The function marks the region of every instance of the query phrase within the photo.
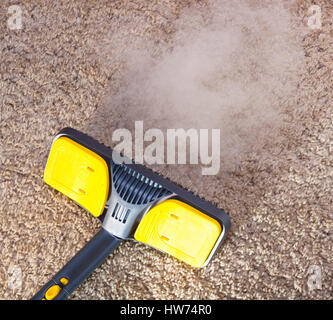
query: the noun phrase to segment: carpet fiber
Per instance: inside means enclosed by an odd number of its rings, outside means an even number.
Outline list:
[[[280,92],[278,100],[274,98],[272,82],[268,82],[267,97],[260,93],[260,101],[267,101],[271,105],[279,104],[283,116],[274,130],[282,142],[273,141],[271,137],[256,150],[244,150],[236,165],[222,166],[219,175],[202,177],[194,166],[153,166],[157,171],[227,211],[232,219],[232,227],[227,239],[210,264],[205,268],[197,270],[142,244],[126,241],[71,295],[71,299],[333,299],[333,235],[333,134],[332,25],[333,9],[331,0],[315,1],[321,7],[322,23],[321,29],[310,29],[307,25],[312,0],[295,1],[288,9],[295,25],[303,26],[303,34],[295,34],[299,40],[303,66],[294,82],[295,90],[284,99]],[[12,31],[7,22],[12,14],[8,12],[11,2],[1,0],[0,9],[0,240],[0,299],[29,299],[47,281],[96,233],[100,226],[92,216],[63,195],[48,187],[42,180],[43,171],[54,135],[64,127],[70,126],[92,135],[110,146],[111,130],[127,125],[131,126],[135,113],[127,114],[120,104],[111,109],[113,96],[118,101],[125,97],[124,77],[127,68],[122,59],[129,44],[149,43],[150,51],[155,56],[171,45],[183,14],[191,15],[191,7],[206,9],[199,1],[162,0],[146,1],[77,1],[15,1],[22,11],[22,29]],[[244,90],[250,97],[252,87],[247,86]],[[147,120],[147,125],[157,126],[153,119]],[[260,1],[252,1],[252,7],[260,6]],[[260,76],[260,70],[254,65],[254,73]],[[258,39],[258,46],[269,34],[264,34],[262,39]],[[278,1],[269,1],[266,7]]]

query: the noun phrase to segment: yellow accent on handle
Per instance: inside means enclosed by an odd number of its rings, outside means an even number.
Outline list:
[[[220,223],[216,220],[185,203],[175,199],[171,199],[163,202],[152,208],[142,219],[135,233],[134,238],[139,241],[161,250],[194,267],[202,267],[221,233],[221,228]]]
[[[67,285],[69,281],[67,278],[64,277],[60,279],[60,281],[63,285]]]
[[[108,166],[105,160],[97,154],[74,141],[66,137],[60,137],[53,143],[45,170],[44,175],[45,182],[57,190],[69,197],[97,217],[102,214],[106,203],[109,191],[109,173]]]
[[[46,300],[52,300],[58,295],[61,290],[61,287],[58,285],[54,285],[52,286],[46,291],[45,296]]]

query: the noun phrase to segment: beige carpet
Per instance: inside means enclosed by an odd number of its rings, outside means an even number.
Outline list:
[[[100,227],[93,217],[64,196],[45,185],[42,175],[53,136],[62,128],[68,126],[83,130],[110,145],[112,130],[121,127],[133,128],[133,120],[144,120],[146,127],[174,128],[182,122],[184,126],[221,127],[222,134],[221,170],[217,176],[202,176],[196,166],[154,166],[156,170],[227,211],[232,219],[232,229],[227,239],[209,266],[197,271],[170,257],[138,243],[124,242],[101,267],[70,296],[74,299],[333,299],[333,202],[333,84],[332,79],[333,55],[332,1],[286,1],[284,7],[277,1],[266,2],[252,1],[250,7],[242,0],[237,7],[224,1],[217,9],[198,1],[57,1],[15,1],[22,10],[22,30],[10,30],[7,26],[9,1],[1,1],[0,12],[0,299],[28,299],[68,261],[93,235]],[[310,14],[307,9],[313,4],[321,6],[322,24],[320,29],[310,29],[307,24]],[[200,75],[208,75],[206,89],[197,94],[195,79],[202,80]],[[198,102],[208,104],[209,116],[196,109]],[[311,291],[312,271],[317,271],[316,286]],[[182,113],[179,102],[194,108]],[[179,72],[184,65],[191,66],[186,74]]]

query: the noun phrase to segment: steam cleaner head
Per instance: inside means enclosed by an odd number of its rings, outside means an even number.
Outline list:
[[[121,158],[116,152],[86,135],[72,128],[64,128],[54,139],[48,159],[44,174],[44,179],[47,184],[69,197],[101,221],[102,231],[75,257],[58,273],[50,283],[44,286],[34,298],[51,299],[68,296],[82,280],[92,272],[121,241],[127,239],[141,242],[168,254],[194,267],[203,267],[209,262],[229,230],[230,226],[230,220],[227,214],[222,210],[150,170],[123,157],[126,161],[119,162],[115,160]]]

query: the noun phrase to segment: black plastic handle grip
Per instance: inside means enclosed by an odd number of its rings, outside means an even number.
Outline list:
[[[45,294],[52,286],[56,286],[57,292],[60,286],[60,292],[51,300],[61,300],[65,299],[101,264],[118,245],[122,240],[112,235],[102,228],[91,240],[45,285],[41,288],[39,292],[32,297],[32,300],[40,300],[45,299]],[[64,285],[61,281],[61,279],[67,279],[68,283]]]

